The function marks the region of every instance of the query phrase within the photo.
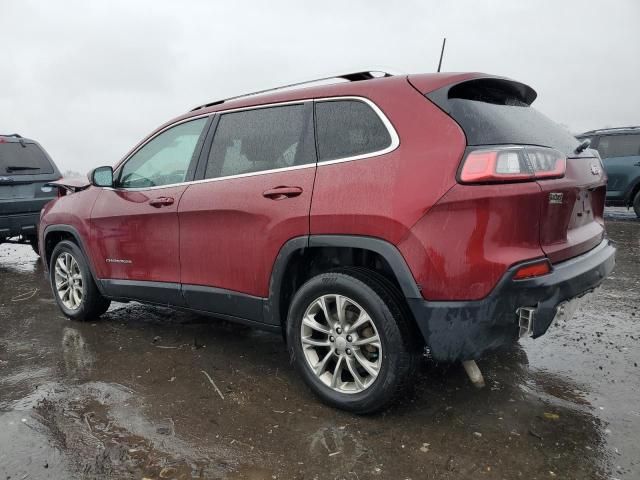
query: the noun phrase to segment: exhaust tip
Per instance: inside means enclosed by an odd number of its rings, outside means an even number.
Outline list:
[[[533,325],[535,316],[536,308],[532,307],[520,307],[516,310],[516,314],[518,318],[519,332],[519,338],[522,338],[526,336],[532,336],[533,332]]]

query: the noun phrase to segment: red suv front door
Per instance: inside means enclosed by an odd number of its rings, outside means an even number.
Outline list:
[[[96,247],[97,261],[100,276],[105,279],[120,279],[179,283],[180,269],[178,253],[178,224],[177,207],[186,186],[174,186],[160,189],[130,191],[125,189],[103,190],[100,194],[93,209],[91,218],[93,243]]]
[[[269,282],[272,267],[280,249],[291,238],[309,234],[309,215],[315,172],[315,148],[313,138],[312,103],[308,102],[218,114],[212,143],[204,148],[207,161],[201,175],[202,181],[191,184],[185,192],[179,205],[181,278],[183,294],[189,307],[219,314],[237,315],[238,306],[242,305],[245,318],[262,320],[262,299],[268,296]]]
[[[180,279],[178,207],[181,198],[187,187],[186,181],[200,149],[207,118],[200,118],[173,126],[163,131],[142,146],[116,171],[114,188],[105,188],[100,194],[91,213],[92,243],[99,276],[111,296],[136,298],[164,303],[181,303]]]

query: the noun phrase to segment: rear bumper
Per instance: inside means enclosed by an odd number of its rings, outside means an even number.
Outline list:
[[[518,338],[519,326],[516,310],[521,307],[535,308],[535,316],[530,334],[535,338],[544,334],[555,317],[559,304],[587,293],[596,288],[613,269],[615,264],[615,249],[607,238],[596,247],[583,255],[554,265],[551,273],[540,277],[522,280],[512,280],[516,270],[524,264],[510,268],[490,294],[482,300],[470,301],[435,302],[418,299],[407,299],[417,323],[434,358],[440,361],[451,361],[477,359],[485,352],[513,342]]]
[[[14,215],[6,215],[0,216],[0,240],[7,238],[21,235],[28,236],[37,235],[37,229],[40,218],[40,212],[33,213]]]

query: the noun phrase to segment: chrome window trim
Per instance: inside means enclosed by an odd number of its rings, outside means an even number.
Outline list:
[[[397,132],[386,115],[384,113],[374,102],[367,98],[356,96],[344,96],[340,97],[330,97],[318,99],[314,99],[314,103],[345,100],[350,100],[361,101],[367,104],[378,116],[389,133],[391,140],[390,144],[385,148],[380,150],[364,154],[340,158],[331,160],[320,161],[316,164],[319,166],[346,162],[384,155],[393,151],[399,146],[400,140]]]
[[[212,112],[202,114],[177,121],[163,128],[150,137],[124,159],[119,162],[114,169],[113,174],[113,179],[117,178],[121,170],[127,162],[143,148],[161,134],[174,127],[189,122],[212,116]],[[181,185],[182,185],[190,182],[183,182],[155,187],[126,188],[104,187],[111,190],[139,191]]]
[[[204,183],[235,179],[302,169],[319,167],[381,156],[396,150],[400,144],[399,136],[392,123],[380,108],[370,99],[359,96],[337,96],[279,102],[267,104],[233,108],[211,112],[183,119],[167,126],[148,139],[145,143],[141,145],[116,167],[113,178],[124,164],[144,146],[162,133],[175,126],[200,118],[229,113],[281,106],[332,101],[348,100],[361,101],[367,104],[378,116],[383,123],[389,134],[391,139],[389,146],[380,150],[364,154],[306,164],[234,175],[212,178],[208,178],[158,186],[133,188],[102,187],[109,190],[140,191],[155,190]]]

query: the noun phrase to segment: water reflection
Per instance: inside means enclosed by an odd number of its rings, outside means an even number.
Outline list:
[[[84,378],[89,374],[95,361],[95,357],[88,346],[79,330],[68,327],[63,328],[62,343],[62,352],[65,374],[70,379]]]
[[[367,464],[370,460],[365,458],[367,450],[356,433],[351,432],[346,425],[327,425],[319,428],[309,437],[308,448],[308,453],[311,457],[320,458],[327,458],[326,471],[328,477],[333,478],[340,477],[340,475],[347,475],[348,472],[353,472],[358,462],[366,461]]]

